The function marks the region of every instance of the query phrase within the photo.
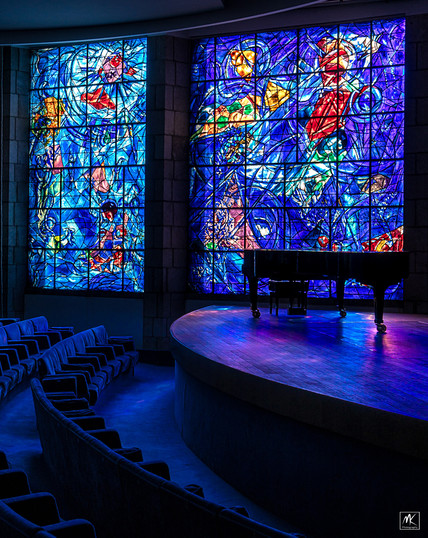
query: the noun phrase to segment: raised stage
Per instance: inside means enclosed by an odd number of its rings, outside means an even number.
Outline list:
[[[385,335],[377,332],[372,313],[349,312],[345,319],[335,311],[313,310],[306,316],[290,317],[283,309],[278,317],[269,314],[268,309],[261,309],[261,318],[254,320],[248,307],[211,306],[187,314],[172,324],[171,331],[176,368],[176,417],[184,439],[195,452],[219,474],[259,502],[293,522],[322,536],[335,531],[323,513],[327,501],[334,504],[352,524],[355,530],[342,536],[360,536],[373,515],[360,513],[372,506],[385,521],[370,528],[381,532],[384,524],[392,537],[398,529],[398,511],[427,509],[426,499],[423,506],[415,506],[422,497],[422,478],[428,481],[428,316],[385,313],[385,321],[388,329]],[[281,499],[282,485],[293,481],[293,500]],[[309,518],[302,504],[306,498],[316,500],[318,508],[313,507]],[[361,510],[345,508],[352,502],[361,504]],[[365,493],[374,484],[379,494]],[[354,489],[350,500],[346,484]],[[247,474],[250,467],[252,479],[249,486]]]

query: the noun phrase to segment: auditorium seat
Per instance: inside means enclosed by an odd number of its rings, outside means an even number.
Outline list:
[[[36,360],[39,354],[34,355],[29,350],[29,343],[21,340],[13,341],[8,340],[8,335],[4,327],[0,327],[0,353],[5,353],[8,355],[11,366],[15,366],[19,365],[23,367],[28,375],[32,374],[36,366]],[[36,342],[32,342],[38,347]],[[32,349],[34,349],[33,345]]]
[[[106,428],[105,420],[102,416],[92,415],[94,416],[80,417],[76,417],[72,418],[72,421],[85,431],[92,430],[101,430]]]
[[[88,400],[84,398],[75,398],[71,399],[50,400],[51,404],[60,412],[66,417],[70,418],[91,416],[95,415],[95,411],[90,408]]]
[[[44,531],[58,538],[70,538],[74,537],[85,538],[96,538],[95,530],[92,524],[85,520],[77,519],[66,521],[61,518],[57,506],[55,499],[50,493],[32,493],[25,495],[3,499],[0,503],[0,536],[5,537],[25,536],[30,537],[34,536],[40,531]]]
[[[107,332],[104,326],[101,325],[92,329],[91,329],[95,337],[97,347],[101,347],[112,346],[114,357],[123,362],[123,367],[122,371],[129,371],[134,372],[134,368],[139,358],[138,351],[135,350],[135,346],[132,337],[126,336],[121,337],[119,336],[109,337]]]
[[[34,325],[31,319],[27,319],[16,323],[21,335],[21,338],[33,339],[37,341],[41,351],[50,347],[57,342],[61,340],[61,334],[58,332],[53,332],[49,333],[45,332],[35,332]]]
[[[22,380],[25,370],[22,365],[19,364],[19,360],[16,359],[17,364],[14,364],[15,368],[12,368],[11,359],[13,364],[16,358],[10,357],[4,353],[0,353],[0,363],[2,371],[2,376],[9,377],[12,382],[13,386],[14,386]]]
[[[40,348],[38,339],[34,336],[21,335],[20,329],[18,323],[13,323],[2,327],[6,334],[8,343],[15,344],[23,344],[27,347],[29,356],[35,356],[40,354],[41,348]],[[44,343],[46,341],[46,337],[42,337]]]
[[[24,365],[21,364],[20,361],[16,355],[12,353],[5,355],[6,350],[2,350],[0,353],[0,362],[2,370],[4,376],[10,378],[12,382],[12,386],[9,388],[11,389],[23,380],[24,375],[26,372]]]
[[[107,376],[101,372],[96,372],[94,367],[91,363],[91,356],[85,357],[79,357],[78,361],[69,362],[66,350],[66,345],[72,345],[68,342],[69,338],[56,344],[49,349],[45,351],[39,360],[39,376],[43,379],[47,376],[79,374],[85,378],[86,382],[86,387],[83,381],[78,381],[78,393],[89,392],[89,397],[91,405],[95,403],[101,390],[105,387],[107,380]]]
[[[146,462],[142,461],[135,462],[139,465],[138,466],[145,470],[166,480],[169,481],[171,478],[168,464],[162,460],[151,460]],[[186,486],[183,488],[185,489],[188,487]],[[133,461],[135,460],[130,460]]]
[[[8,469],[0,470],[0,499],[11,497],[15,497],[21,495],[29,494],[31,492],[27,476],[25,472],[21,470]]]
[[[10,368],[10,364],[7,355],[0,354],[0,397],[4,399],[9,392],[18,382],[18,373]]]
[[[62,339],[68,338],[74,334],[74,329],[72,326],[60,327],[49,327],[48,321],[45,316],[38,316],[30,319],[33,324],[35,333],[38,334],[45,334],[60,333]]]
[[[108,536],[122,536],[124,527],[128,536],[138,538],[142,532],[153,538],[163,538],[167,536],[186,536],[192,538],[240,537],[244,538],[289,537],[294,536],[260,524],[242,515],[247,513],[241,508],[235,507],[237,520],[232,518],[230,528],[227,516],[220,520],[220,514],[227,508],[204,499],[202,487],[194,484],[182,487],[170,481],[169,468],[165,462],[158,461],[134,462],[120,454],[121,441],[117,431],[106,428],[104,419],[94,414],[87,418],[62,416],[66,400],[60,400],[55,403],[47,399],[39,380],[33,379],[31,383],[40,438],[46,462],[80,501],[82,506],[87,506],[96,525]],[[87,400],[82,408],[88,410]],[[62,458],[57,458],[58,453],[62,453]],[[138,456],[142,461],[141,450]],[[96,499],[92,494],[97,491]]]
[[[71,375],[67,376],[58,375],[56,376],[47,376],[41,380],[43,388],[47,397],[51,400],[70,399],[78,397],[77,390],[77,383],[76,376]]]
[[[11,469],[4,452],[0,450],[0,538],[36,538],[77,538],[95,538],[95,530],[92,524],[85,520],[77,519],[66,521],[61,518],[58,509],[55,498],[49,493],[32,493],[30,487],[27,475],[24,471]]]
[[[143,461],[143,456],[140,448],[136,447],[123,447],[120,438],[119,433],[115,430],[106,428],[104,429],[87,430],[87,433],[91,435],[103,443],[108,447],[118,454],[133,462],[139,462]]]

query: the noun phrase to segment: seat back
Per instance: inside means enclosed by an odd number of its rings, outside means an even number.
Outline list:
[[[0,534],[1,538],[27,538],[35,535],[35,533],[42,529],[42,527],[31,522],[27,519],[16,512],[2,501],[0,501]]]
[[[8,337],[7,339],[7,334],[4,327],[0,327],[0,345],[5,346],[3,345],[7,345]]]
[[[49,327],[47,319],[45,316],[39,316],[37,317],[31,318],[30,321],[32,322],[34,329],[35,332],[45,332],[49,330]]]
[[[96,343],[103,344],[107,344],[108,342],[108,334],[104,326],[102,325],[99,326],[91,329],[95,337],[96,341]]]
[[[77,351],[76,347],[75,336],[71,337],[69,337],[56,344],[56,345],[63,353],[63,358],[62,362],[68,362],[67,357],[75,355]]]
[[[82,332],[76,334],[72,337],[74,342],[75,350],[78,353],[85,353],[85,348],[87,344],[86,344],[84,336]]]
[[[21,335],[24,336],[29,336],[34,335],[34,326],[31,320],[25,320],[21,321],[16,324],[18,327]]]
[[[85,346],[95,346],[98,342],[94,334],[92,329],[87,329],[89,330],[86,330],[81,333],[85,344]]]
[[[20,340],[21,338],[21,333],[19,328],[18,323],[14,323],[7,325],[4,327],[7,337],[8,340]]]
[[[46,375],[54,375],[61,367],[60,353],[58,353],[57,346],[53,346],[53,347],[45,351],[39,361],[39,372],[42,377]]]

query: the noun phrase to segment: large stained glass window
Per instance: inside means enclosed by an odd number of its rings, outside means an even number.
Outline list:
[[[30,163],[29,269],[31,284],[37,288],[76,290],[100,290],[138,292],[143,290],[145,150],[146,39],[131,39],[104,43],[95,43],[38,50],[32,56]]]
[[[192,73],[191,189],[190,240],[191,261],[190,282],[195,291],[203,293],[244,293],[246,285],[241,271],[244,249],[281,249],[375,251],[403,250],[403,166],[404,54],[405,20],[396,19],[362,23],[206,39],[199,41],[194,51]],[[314,282],[311,296],[326,297],[335,292],[330,282]],[[346,287],[347,297],[366,297],[371,291],[351,280]],[[401,286],[388,289],[386,298],[400,298]]]

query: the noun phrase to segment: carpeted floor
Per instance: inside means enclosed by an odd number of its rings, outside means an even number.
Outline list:
[[[196,483],[201,485],[208,500],[227,506],[245,506],[253,519],[289,532],[299,531],[285,521],[254,504],[217,476],[190,451],[181,438],[174,420],[174,367],[158,366],[139,363],[136,368],[134,376],[127,375],[115,380],[103,392],[95,407],[97,413],[105,418],[107,427],[118,430],[123,446],[136,446],[141,447],[145,461],[158,459],[165,460],[170,467],[171,479],[181,485]],[[61,514],[66,518],[79,517],[68,503],[61,486],[55,482],[44,462],[37,431],[31,393],[28,387],[12,394],[0,404],[0,449],[5,451],[14,468],[24,469],[29,476],[32,491],[51,491],[57,498]]]

